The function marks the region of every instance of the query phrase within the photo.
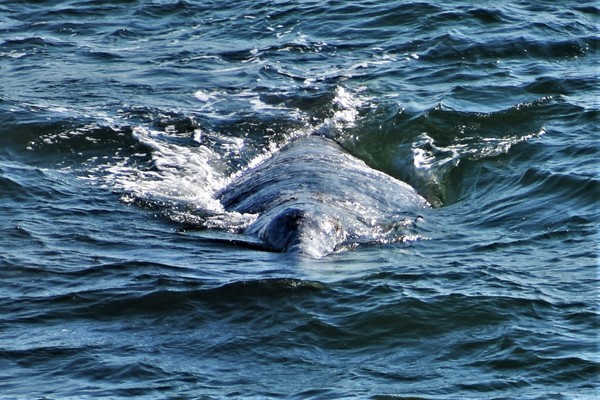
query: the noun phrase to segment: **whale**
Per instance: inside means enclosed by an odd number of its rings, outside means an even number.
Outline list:
[[[226,211],[247,214],[253,214],[257,217],[244,229],[243,234],[253,239],[248,242],[267,250],[304,256],[312,258],[320,258],[361,244],[403,240],[412,231],[421,210],[430,207],[429,203],[409,184],[368,166],[365,162],[352,155],[334,140],[318,135],[310,135],[293,140],[257,165],[248,168],[237,175],[216,195]]]

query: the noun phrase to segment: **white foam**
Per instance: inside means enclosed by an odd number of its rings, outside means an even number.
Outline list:
[[[495,156],[506,153],[516,144],[539,136],[545,134],[545,129],[541,128],[539,131],[522,135],[509,135],[502,137],[495,138],[485,137],[464,137],[457,140],[456,143],[446,146],[437,146],[434,139],[425,133],[423,133],[419,136],[417,141],[413,143],[412,147],[414,166],[417,171],[425,171],[437,169],[448,164],[457,165],[464,158],[479,159]]]
[[[224,179],[210,165],[211,160],[218,159],[219,155],[207,147],[202,145],[195,147],[180,146],[158,138],[163,133],[153,131],[140,127],[135,127],[132,133],[132,137],[151,150],[152,158],[155,169],[147,171],[116,167],[112,169],[112,179],[115,187],[138,199],[153,203],[165,203],[178,207],[184,207],[188,209],[199,209],[203,211],[222,212],[222,205],[215,199],[214,194],[224,183]]]
[[[215,228],[233,232],[241,231],[255,220],[256,215],[225,211],[216,194],[231,180],[214,166],[219,164],[223,156],[205,145],[195,146],[183,146],[169,142],[164,133],[137,126],[131,135],[140,143],[150,149],[154,168],[145,170],[127,166],[126,162],[108,167],[110,185],[122,193],[121,200],[127,202],[142,202],[159,206],[168,217],[177,222],[189,223],[208,228]],[[220,149],[234,149],[238,152],[243,146],[243,140],[236,138],[221,138],[221,142],[216,146]]]
[[[256,91],[250,89],[246,89],[227,91],[213,91],[209,92],[199,89],[194,93],[194,97],[202,103],[199,108],[205,116],[218,119],[228,119],[235,115],[237,110],[250,110],[258,112],[271,111],[285,112],[286,115],[296,118],[300,115],[300,111],[295,108],[291,108],[281,104],[269,104],[263,101],[260,96]],[[286,89],[282,88],[280,94],[287,94]]]
[[[544,134],[546,130],[542,127],[539,131],[522,135],[508,135],[496,138],[476,137],[471,136],[458,139],[455,143],[444,146],[438,146],[433,138],[425,133],[421,134],[411,146],[413,162],[413,173],[420,184],[421,189],[427,192],[430,201],[440,205],[441,200],[437,198],[442,190],[442,181],[451,168],[458,166],[461,161],[467,159],[475,160],[492,157],[507,153],[516,144]]]
[[[198,100],[205,103],[208,103],[213,101],[216,100],[216,96],[214,94],[208,93],[202,90],[198,90],[194,93],[194,97]]]
[[[9,57],[14,59],[18,59],[23,57],[27,55],[27,53],[23,52],[18,52],[14,50],[9,51],[11,52],[0,52],[0,57]]]
[[[359,117],[360,109],[364,107],[370,98],[359,96],[357,92],[352,92],[341,86],[337,86],[333,103],[334,112],[332,116],[326,119],[314,129],[318,132],[325,136],[333,137],[343,132],[343,130],[354,127]]]

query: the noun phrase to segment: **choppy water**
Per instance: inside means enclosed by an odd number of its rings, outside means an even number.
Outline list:
[[[487,398],[592,399],[598,395],[599,352],[598,263],[598,23],[600,8],[596,1],[422,1],[156,1],[13,0],[0,4],[0,398],[375,398]],[[227,238],[243,229],[253,217],[224,212],[215,194],[248,165],[256,165],[289,141],[315,132],[329,137],[374,168],[411,184],[436,207],[423,211],[419,234],[424,240],[361,246],[319,259],[300,258],[206,240],[206,234]]]

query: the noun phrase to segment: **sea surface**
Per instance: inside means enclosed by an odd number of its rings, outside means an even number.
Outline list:
[[[600,396],[599,207],[600,165],[598,58],[600,7],[598,1],[562,1],[248,0],[231,1],[161,0],[0,0],[0,399],[246,399],[595,399]],[[387,240],[348,247],[319,259],[269,251],[235,244],[255,215],[228,213],[217,196],[239,174],[264,162],[289,142],[313,134],[326,136],[374,169],[409,183],[433,205],[420,213],[414,240]]]

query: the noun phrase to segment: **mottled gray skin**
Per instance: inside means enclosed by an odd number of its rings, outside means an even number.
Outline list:
[[[228,211],[257,214],[257,218],[243,233],[259,238],[269,250],[302,254],[310,257],[319,258],[352,244],[379,241],[390,235],[398,236],[398,227],[405,226],[407,220],[414,220],[420,210],[430,205],[407,184],[372,168],[347,152],[334,141],[320,136],[310,136],[295,140],[256,167],[246,170],[220,193],[219,198]]]

